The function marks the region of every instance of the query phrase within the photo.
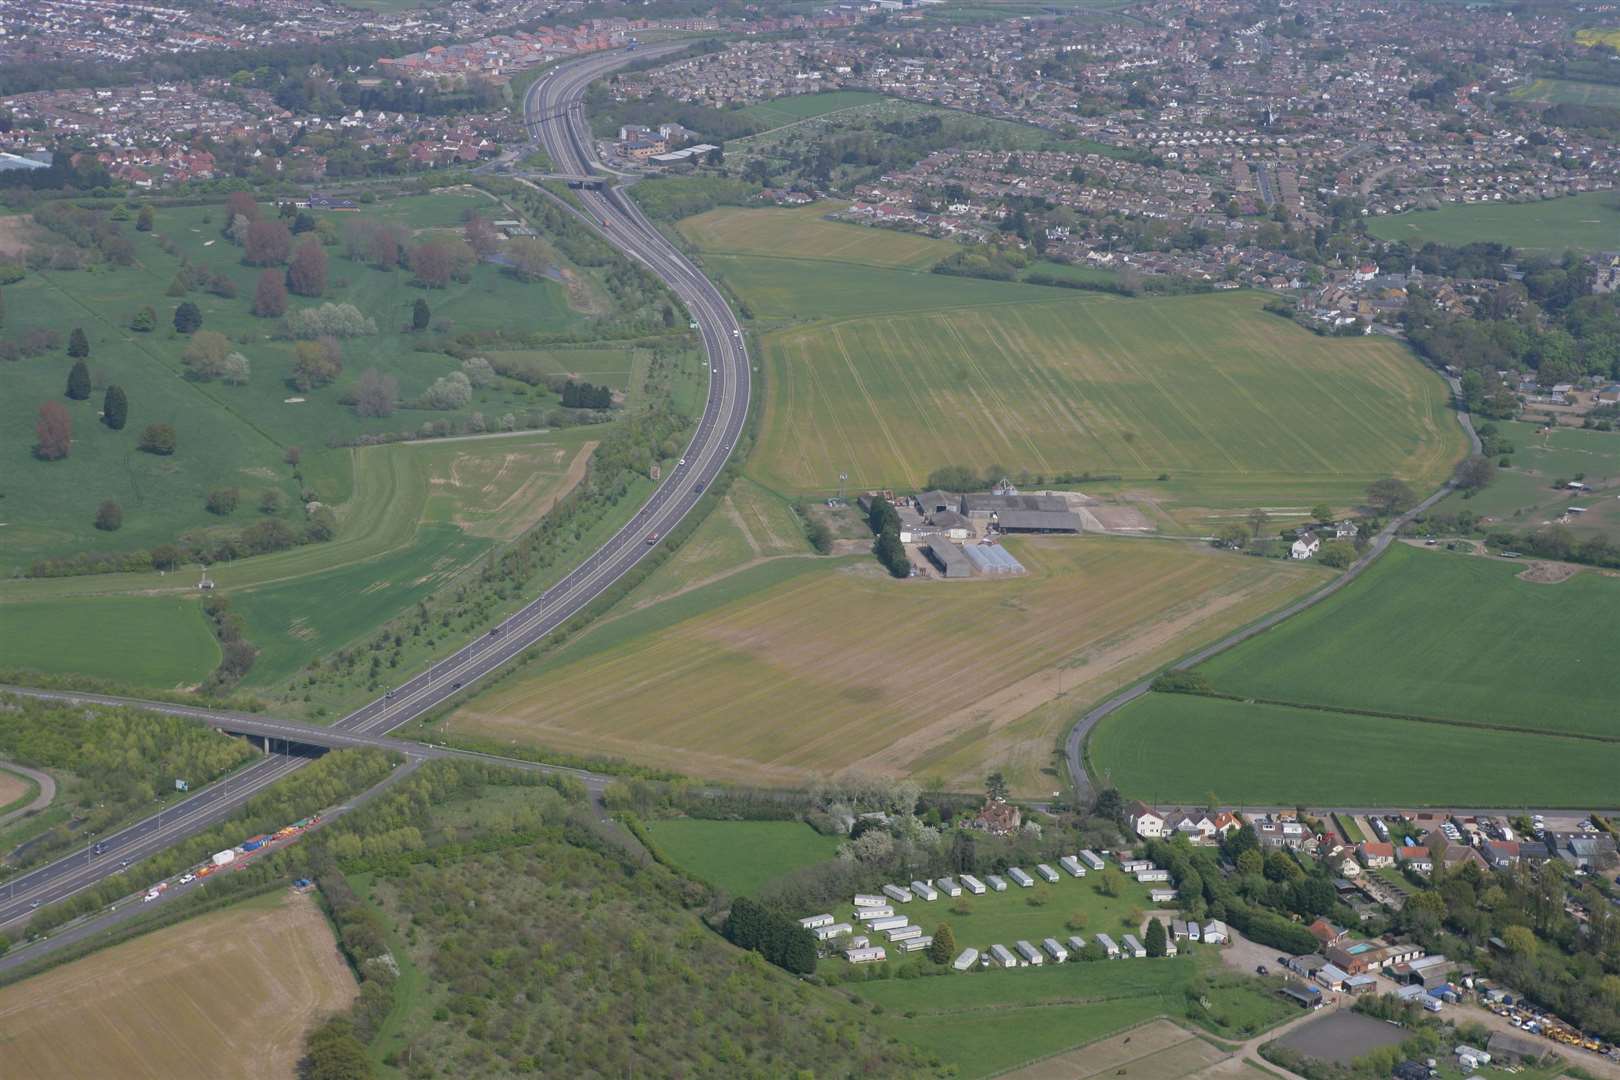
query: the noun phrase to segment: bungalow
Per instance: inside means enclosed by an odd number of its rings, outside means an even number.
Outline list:
[[[1321,541],[1314,533],[1308,532],[1303,534],[1293,542],[1290,548],[1290,558],[1294,560],[1307,560],[1314,556],[1320,549]]]
[[[1201,938],[1205,943],[1214,944],[1224,944],[1229,940],[1226,924],[1220,920],[1209,920],[1202,929]]]
[[[1130,807],[1127,818],[1127,825],[1131,830],[1144,839],[1161,838],[1164,834],[1166,818],[1144,803],[1137,801]]]
[[[1395,862],[1395,849],[1391,843],[1367,841],[1358,845],[1358,852],[1363,866],[1370,869],[1393,866]]]
[[[1398,861],[1405,867],[1417,873],[1426,875],[1432,873],[1434,866],[1433,859],[1428,848],[1420,846],[1401,846],[1396,853]]]

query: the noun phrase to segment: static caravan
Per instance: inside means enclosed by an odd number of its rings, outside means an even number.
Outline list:
[[[1178,955],[1178,949],[1175,940],[1171,938],[1166,939],[1165,957],[1174,957]]]
[[[939,890],[943,894],[950,897],[957,897],[961,895],[962,891],[962,887],[958,882],[951,878],[945,877],[936,880],[935,885]]]
[[[855,907],[860,908],[878,907],[887,905],[889,901],[886,897],[882,896],[866,894],[856,894],[853,902]]]
[[[1157,904],[1166,904],[1174,902],[1177,896],[1177,892],[1174,888],[1162,887],[1150,889],[1149,896],[1151,902]]]
[[[1033,878],[1021,869],[1016,867],[1008,869],[1008,876],[1017,884],[1021,887],[1032,887],[1034,883]]]
[[[1077,954],[1086,948],[1085,938],[1081,935],[1071,935],[1068,939],[1068,945],[1072,952]]]
[[[908,916],[898,915],[891,915],[870,921],[867,929],[873,932],[880,932],[907,925],[909,921]]]
[[[888,917],[894,915],[894,908],[888,904],[883,906],[871,907],[857,910],[856,917],[863,922],[868,922],[875,919]]]
[[[1037,873],[1049,883],[1057,883],[1059,880],[1059,875],[1053,868],[1048,865],[1043,863],[1037,865]]]
[[[886,931],[886,937],[891,942],[898,942],[922,936],[923,932],[922,928],[914,925],[909,925],[901,927],[893,928]]]
[[[883,893],[897,903],[909,903],[914,899],[913,894],[905,888],[897,885],[890,884],[883,887]]]
[[[1135,874],[1147,870],[1153,869],[1153,864],[1149,859],[1123,858],[1120,861],[1121,869],[1128,873]]]
[[[1202,940],[1207,943],[1214,944],[1224,944],[1228,940],[1226,924],[1219,920],[1211,920],[1202,927]]]
[[[1201,940],[1200,924],[1195,920],[1188,920],[1187,925],[1187,936],[1190,941],[1197,941]]]
[[[1106,934],[1098,933],[1096,937],[1097,942],[1104,950],[1109,959],[1115,959],[1120,957],[1120,951],[1118,945]]]
[[[995,963],[1004,968],[1012,968],[1018,966],[1018,961],[1006,947],[1000,944],[993,944],[990,948],[990,953]]]
[[[1055,938],[1049,937],[1043,940],[1042,947],[1054,962],[1062,963],[1069,958],[1069,952]]]
[[[1015,949],[1022,960],[1026,963],[1033,966],[1041,965],[1044,960],[1042,953],[1026,940],[1018,940],[1015,945]]]
[[[991,890],[999,892],[1007,890],[1007,882],[1001,877],[997,875],[987,875],[986,880]]]
[[[958,971],[966,971],[978,962],[979,954],[977,949],[968,947],[953,961],[953,968]]]
[[[1070,855],[1062,857],[1059,861],[1062,868],[1072,876],[1077,878],[1085,876],[1087,869],[1080,862],[1076,856]]]
[[[960,879],[961,883],[966,887],[969,892],[975,895],[983,895],[986,891],[986,885],[976,877],[968,874],[961,874]]]
[[[900,943],[899,948],[906,953],[917,952],[929,948],[932,942],[932,936],[918,936],[907,939]]]
[[[886,953],[883,947],[877,946],[868,946],[860,948],[852,948],[846,951],[845,956],[850,963],[880,962],[886,959]]]
[[[1135,936],[1130,934],[1124,934],[1122,940],[1125,954],[1129,957],[1136,958],[1145,958],[1147,954],[1145,948]]]
[[[912,893],[926,901],[936,901],[940,894],[932,885],[922,881],[912,881],[910,888]]]
[[[1101,871],[1105,865],[1103,858],[1093,851],[1087,850],[1082,850],[1079,855],[1080,861],[1092,871]]]
[[[852,932],[853,928],[851,924],[840,922],[817,927],[812,931],[818,940],[823,941]]]
[[[800,919],[799,922],[803,928],[813,930],[824,926],[831,925],[835,920],[833,914],[828,913],[820,914]]]
[[[1163,883],[1169,881],[1169,871],[1165,869],[1153,868],[1137,871],[1135,875],[1137,881],[1142,884]]]

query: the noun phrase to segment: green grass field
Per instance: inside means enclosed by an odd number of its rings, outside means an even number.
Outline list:
[[[276,323],[249,314],[259,269],[240,265],[240,250],[220,237],[220,205],[160,209],[153,234],[132,232],[138,261],[134,267],[33,274],[7,289],[7,333],[16,334],[35,326],[86,329],[93,380],[123,385],[131,400],[128,427],[115,433],[97,422],[100,389],[85,403],[62,398],[67,365],[59,353],[7,366],[7,393],[0,401],[0,453],[10,465],[0,473],[7,541],[2,568],[12,571],[39,557],[83,551],[124,551],[173,540],[182,530],[221,524],[203,508],[212,488],[238,485],[251,500],[272,488],[294,503],[299,489],[282,457],[294,445],[313,455],[333,437],[409,429],[445,414],[403,409],[390,418],[362,419],[338,399],[371,366],[398,378],[402,401],[414,399],[436,378],[458,366],[452,357],[416,349],[420,340],[401,330],[417,297],[427,298],[439,329],[508,328],[565,331],[584,325],[558,282],[522,284],[489,264],[476,267],[468,283],[427,291],[411,286],[409,271],[384,272],[346,259],[340,246],[331,249],[327,299],[351,302],[377,321],[380,333],[344,342],[344,375],[332,386],[301,395],[288,385],[293,343],[272,336]],[[187,339],[173,332],[169,319],[179,299],[163,295],[181,260],[228,277],[238,290],[234,300],[195,290],[187,297],[203,311],[204,328],[225,333],[253,366],[246,386],[189,381],[180,360]],[[454,229],[463,210],[499,208],[485,197],[449,192],[379,203],[363,215],[405,226],[418,238],[426,229]],[[42,463],[31,458],[35,412],[44,400],[64,401],[73,417],[75,442],[67,460]],[[556,403],[549,391],[499,379],[467,407],[493,417]],[[158,420],[176,425],[179,447],[173,457],[154,457],[135,449],[141,428]],[[106,534],[91,527],[97,506],[110,498],[125,510],[122,530]],[[145,303],[159,311],[159,329],[146,335],[127,330],[130,317]],[[175,243],[174,256],[159,249],[159,234]],[[319,492],[325,501],[341,502],[346,492]]]
[[[1439,512],[1451,513],[1465,510],[1486,519],[1486,529],[1499,526],[1519,533],[1559,523],[1581,538],[1598,534],[1614,540],[1620,533],[1620,463],[1620,438],[1612,433],[1560,427],[1539,434],[1540,426],[1521,422],[1497,422],[1502,434],[1516,448],[1509,468],[1496,470],[1490,485],[1465,499],[1460,493],[1448,497],[1438,508]],[[1580,474],[1593,490],[1579,493],[1553,487],[1558,481],[1571,479]],[[1586,508],[1583,514],[1567,513],[1571,506]]]
[[[1163,494],[1194,506],[1353,504],[1371,479],[1394,473],[1426,490],[1438,485],[1465,448],[1444,384],[1395,342],[1379,339],[1327,340],[1260,311],[1263,298],[1247,292],[1133,300],[1045,287],[926,273],[954,244],[822,219],[824,209],[808,207],[790,211],[722,209],[687,219],[679,227],[705,253],[705,262],[760,320],[800,323],[765,333],[766,398],[759,446],[748,473],[777,492],[827,492],[847,470],[852,486],[915,489],[936,466],[955,464],[1046,474],[1087,471],[1179,486]],[[1071,277],[1090,276],[1084,269],[1039,265],[1033,269]]]
[[[750,119],[773,128],[848,108],[875,103],[885,99],[880,94],[864,91],[833,91],[824,93],[789,96],[761,102],[745,107],[741,112]]]
[[[821,835],[800,821],[725,821],[694,819],[673,819],[646,823],[648,833],[661,852],[689,873],[736,896],[751,895],[768,882],[798,868],[834,857],[839,841],[834,837]]]
[[[933,468],[950,463],[1025,469],[1037,474],[1088,471],[1148,480],[1167,472],[1212,497],[1232,488],[1265,505],[1305,501],[1352,502],[1370,480],[1393,472],[1425,491],[1437,486],[1463,449],[1463,433],[1450,414],[1445,386],[1392,341],[1319,339],[1259,310],[1259,297],[1219,295],[1125,302],[1068,297],[973,310],[851,319],[774,333],[765,342],[768,393],[760,446],[749,470],[780,491],[829,490],[846,469],[852,485],[917,489]]]
[[[1620,692],[1620,673],[1610,661],[1607,648],[1620,634],[1620,578],[1587,571],[1556,585],[1517,580],[1524,564],[1394,545],[1365,575],[1332,598],[1199,668],[1217,689],[1247,697],[1469,721],[1480,724],[1620,738],[1612,702]]]
[[[1045,774],[1058,733],[1071,721],[1066,703],[1089,699],[1188,650],[1191,644],[1247,622],[1323,580],[1320,568],[1252,559],[1193,546],[1099,537],[1018,540],[1008,546],[1031,572],[1017,579],[894,581],[866,555],[830,559],[777,558],[754,562],[745,544],[709,528],[723,518],[718,510],[693,540],[703,562],[670,561],[644,583],[642,597],[666,598],[614,615],[461,708],[434,730],[658,764],[696,777],[797,784],[847,769],[938,778],[954,789],[976,789],[988,768],[1001,769],[1018,792],[1048,795],[1056,784]],[[750,565],[725,575],[721,563],[727,552]],[[942,696],[917,692],[929,684],[951,688]]]
[[[1516,99],[1559,104],[1591,105],[1611,108],[1620,107],[1620,86],[1571,80],[1542,78],[1516,90],[1510,95]]]
[[[1620,769],[1620,745],[1539,734],[1450,726],[1324,710],[1256,704],[1189,695],[1151,693],[1107,718],[1089,738],[1089,757],[1094,774],[1107,776],[1125,795],[1163,803],[1202,802],[1212,790],[1223,803],[1234,805],[1320,805],[1326,798],[1337,804],[1378,806],[1581,807],[1613,802],[1615,772]],[[1363,675],[1369,686],[1378,681],[1370,672]]]
[[[167,688],[195,684],[219,663],[220,651],[195,596],[134,596],[97,599],[60,599],[25,605],[0,605],[0,636],[7,665],[56,674],[90,670],[103,677],[139,685]],[[161,638],[162,648],[153,648],[154,634]]]
[[[1595,191],[1557,199],[1524,203],[1498,203],[1443,206],[1439,209],[1367,218],[1368,231],[1385,241],[1404,241],[1416,248],[1430,241],[1457,246],[1472,242],[1493,241],[1524,250],[1556,255],[1566,250],[1594,251],[1610,248],[1620,224],[1620,192]]]

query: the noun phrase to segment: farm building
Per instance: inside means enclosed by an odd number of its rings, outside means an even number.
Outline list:
[[[1059,876],[1053,868],[1045,864],[1037,864],[1037,873],[1049,883],[1057,883],[1059,880]]]
[[[990,953],[995,963],[1004,968],[1012,968],[1017,966],[1017,960],[1007,948],[1000,944],[993,944],[990,948]]]
[[[961,896],[962,888],[952,877],[941,878],[936,880],[935,884],[944,895],[951,897]]]
[[[1076,856],[1070,855],[1062,857],[1059,861],[1064,870],[1077,878],[1085,876],[1087,872],[1086,868],[1082,866]]]
[[[1177,896],[1177,891],[1173,888],[1155,888],[1149,890],[1149,897],[1151,902],[1157,904],[1162,904],[1174,902]]]
[[[853,902],[855,907],[862,908],[878,907],[887,905],[889,901],[886,897],[867,894],[857,894],[854,898]]]
[[[1119,958],[1120,954],[1119,946],[1115,943],[1111,937],[1106,934],[1100,933],[1096,935],[1097,944],[1102,948],[1109,959]]]
[[[856,916],[860,921],[865,922],[894,915],[894,908],[888,904],[880,907],[870,907],[857,909]]]
[[[873,920],[868,924],[867,929],[874,932],[885,931],[898,927],[903,927],[909,923],[908,917],[903,915],[892,915]]]
[[[963,950],[953,963],[953,968],[958,971],[965,971],[972,967],[978,961],[979,951],[970,947]]]
[[[1036,512],[1063,513],[1068,511],[1067,499],[1059,495],[1023,495],[1015,493],[996,493],[992,494],[969,494],[962,497],[959,511],[970,519],[978,520],[993,519],[1011,512]]]
[[[926,901],[936,901],[939,897],[939,892],[933,887],[926,882],[918,881],[913,881],[910,887],[913,894],[920,897]]]
[[[1007,575],[1018,575],[1026,572],[1024,566],[1000,545],[986,543],[966,546],[963,550],[970,563],[979,574],[988,576]]]
[[[913,894],[905,888],[897,885],[890,884],[883,887],[884,894],[896,902],[901,903],[909,903],[914,899]]]
[[[880,945],[846,949],[845,956],[850,963],[880,962],[886,959],[886,952]]]
[[[986,880],[991,890],[999,892],[1007,890],[1007,884],[1005,880],[997,875],[987,875]]]
[[[1145,948],[1133,934],[1124,934],[1122,940],[1123,950],[1126,956],[1134,958],[1145,958],[1147,954]]]
[[[975,895],[982,895],[986,892],[986,888],[985,884],[973,875],[966,874],[962,874],[960,878],[961,882],[967,889],[971,893]]]
[[[1033,879],[1025,872],[1021,868],[1013,867],[1008,869],[1008,876],[1017,884],[1021,887],[1031,887],[1034,883]]]
[[[929,947],[933,940],[931,936],[915,936],[901,942],[899,946],[902,951],[907,953],[920,951]]]
[[[1043,940],[1042,947],[1054,962],[1062,963],[1068,959],[1069,953],[1055,938],[1049,937]]]
[[[1093,871],[1101,871],[1105,865],[1103,858],[1094,852],[1087,850],[1081,850],[1079,857],[1080,861]]]
[[[825,941],[838,936],[851,933],[853,928],[851,924],[840,922],[820,926],[812,930],[818,940]]]
[[[972,564],[968,560],[961,547],[947,540],[935,539],[930,541],[927,547],[928,557],[940,570],[945,578],[950,579],[970,577]]]
[[[1069,511],[1009,510],[992,517],[991,525],[1002,533],[1080,533],[1082,525],[1079,516]]]
[[[826,913],[803,918],[799,920],[801,926],[807,929],[814,929],[832,924],[835,920],[832,914]]]
[[[1028,964],[1034,966],[1042,964],[1044,960],[1042,953],[1026,940],[1020,940],[1015,943],[1015,948],[1020,958]]]

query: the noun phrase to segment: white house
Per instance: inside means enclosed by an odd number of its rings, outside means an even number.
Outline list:
[[[1290,558],[1296,560],[1308,560],[1320,550],[1320,539],[1313,533],[1305,533],[1293,542],[1290,549]]]
[[[1131,807],[1126,821],[1131,830],[1144,839],[1158,838],[1163,836],[1166,822],[1163,816],[1144,803],[1137,801]]]

